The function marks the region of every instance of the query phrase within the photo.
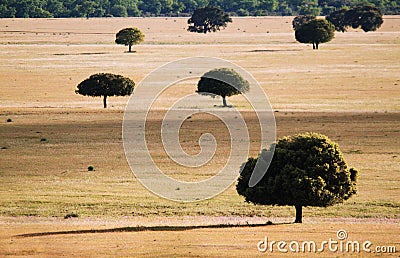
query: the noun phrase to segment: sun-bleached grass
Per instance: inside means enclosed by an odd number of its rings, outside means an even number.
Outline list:
[[[353,31],[336,34],[336,38],[315,51],[309,46],[295,43],[290,17],[236,18],[226,30],[210,35],[197,35],[185,31],[185,18],[113,19],[0,19],[0,213],[0,255],[24,255],[57,256],[65,254],[84,256],[102,255],[133,256],[155,254],[170,256],[252,256],[257,254],[256,245],[266,235],[276,240],[295,239],[325,240],[343,227],[355,238],[372,240],[378,244],[398,244],[399,226],[399,128],[399,69],[400,17],[386,17],[382,29],[372,33]],[[357,167],[360,171],[358,195],[341,205],[327,208],[304,208],[305,225],[281,225],[263,228],[199,229],[182,232],[131,232],[73,235],[64,235],[35,238],[15,239],[15,235],[26,233],[139,226],[219,224],[236,223],[290,222],[295,213],[292,207],[255,206],[244,202],[237,194],[233,186],[215,198],[197,203],[183,204],[164,200],[150,193],[135,179],[126,161],[122,144],[121,127],[126,98],[109,98],[109,109],[103,110],[101,99],[79,96],[74,93],[77,84],[94,72],[112,72],[131,77],[137,83],[153,70],[167,62],[191,56],[207,56],[227,59],[241,66],[252,74],[265,90],[275,111],[278,137],[308,131],[324,133],[339,144],[349,165]],[[208,178],[224,163],[229,145],[226,132],[216,120],[204,115],[194,116],[184,124],[181,143],[188,153],[195,154],[199,151],[197,140],[200,133],[212,128],[221,148],[207,171],[177,168],[165,155],[160,146],[159,129],[162,114],[157,112],[149,121],[149,141],[155,161],[172,176],[187,181]],[[125,47],[113,44],[116,31],[126,26],[137,26],[147,35],[144,44],[134,47],[135,53],[127,55]],[[250,155],[255,156],[259,151],[256,120],[241,96],[229,98],[246,116],[253,142]],[[161,96],[157,108],[165,109],[176,94],[172,87]],[[189,82],[181,88],[182,94],[196,91],[195,82]],[[64,216],[72,213],[80,215],[77,219],[63,220]],[[220,105],[221,99],[210,100],[211,104]],[[94,172],[87,171],[88,166],[95,166]],[[53,245],[60,242],[69,244]]]

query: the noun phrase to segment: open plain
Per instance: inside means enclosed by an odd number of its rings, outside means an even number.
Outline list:
[[[185,18],[26,19],[0,19],[0,256],[85,256],[244,257],[271,255],[257,251],[257,243],[266,237],[275,241],[314,241],[318,243],[335,237],[338,230],[347,230],[349,240],[371,241],[374,246],[395,246],[398,253],[328,251],[296,254],[300,256],[320,255],[330,257],[354,255],[359,257],[385,255],[399,256],[400,246],[400,46],[400,16],[385,16],[382,28],[375,32],[364,33],[360,29],[336,34],[332,41],[321,45],[319,51],[313,51],[311,45],[296,43],[291,25],[292,17],[234,18],[225,30],[205,35],[187,32]],[[109,109],[102,109],[102,100],[74,94],[77,84],[95,72],[117,73],[131,78],[138,84],[148,74],[163,64],[183,58],[195,56],[217,57],[231,61],[251,73],[267,94],[275,114],[277,137],[310,131],[322,133],[338,143],[347,162],[360,170],[358,194],[342,204],[326,208],[305,207],[303,224],[293,224],[294,207],[256,206],[246,203],[236,192],[234,185],[215,198],[195,203],[179,203],[166,200],[152,194],[136,180],[126,161],[122,139],[122,124],[127,97],[109,97]],[[170,176],[181,180],[194,181],[210,178],[223,165],[229,152],[229,136],[220,121],[206,115],[194,116],[181,127],[182,147],[193,156],[199,151],[198,138],[203,132],[211,132],[218,141],[218,150],[212,162],[202,169],[179,168],[165,155],[159,135],[162,117],[158,111],[147,121],[149,149],[156,163]],[[246,120],[252,141],[250,155],[255,156],[259,153],[258,121],[241,96],[228,98],[240,110]],[[126,53],[127,48],[114,43],[116,31],[126,27],[139,27],[146,36],[144,43],[133,47],[134,53]],[[175,94],[173,88],[160,97],[159,109],[164,111]],[[180,93],[194,94],[196,83],[179,87]],[[293,253],[280,253],[275,248],[273,254],[290,257]],[[218,106],[222,100],[209,98],[211,104]],[[89,165],[96,167],[94,172],[86,171]],[[67,215],[77,215],[77,218],[63,219]],[[269,220],[274,225],[264,225]]]

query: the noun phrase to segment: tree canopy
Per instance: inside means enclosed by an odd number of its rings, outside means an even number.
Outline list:
[[[341,10],[337,10],[331,13],[327,16],[326,15],[326,20],[330,22],[335,26],[335,30],[337,31],[344,32],[347,30],[348,24],[346,23],[344,18],[347,11],[347,9],[339,9]]]
[[[315,16],[322,15],[327,15],[332,12],[343,8],[350,8],[360,4],[369,5],[373,5],[380,9],[385,14],[400,14],[400,6],[397,0],[387,0],[383,1],[369,0],[326,0],[322,1],[312,0],[205,0],[101,0],[2,0],[0,3],[0,18],[19,18],[40,17],[44,18],[51,17],[85,17],[89,14],[90,17],[106,17],[113,16],[124,17],[125,15],[132,16],[175,16],[180,15],[189,16],[198,8],[209,6],[214,6],[221,9],[230,14],[230,16],[239,15],[243,16],[248,15],[258,16],[273,15],[288,15],[293,16],[310,14]]]
[[[335,28],[331,23],[323,19],[314,19],[309,22],[305,23],[298,28],[295,32],[295,37],[298,42],[303,43],[312,43],[314,49],[318,49],[320,43],[325,43],[330,41],[334,38],[334,34]]]
[[[293,29],[296,30],[302,25],[305,23],[310,22],[310,21],[315,19],[317,18],[313,15],[300,15],[298,16],[297,16],[293,19],[292,24]]]
[[[198,83],[198,87],[196,92],[202,95],[221,96],[223,100],[223,106],[227,107],[226,98],[227,97],[248,92],[250,86],[248,81],[244,79],[241,75],[236,72],[235,70],[227,68],[217,68],[219,69],[214,69],[207,72],[202,76]]]
[[[382,15],[381,11],[377,8],[372,6],[359,6],[346,11],[344,17],[345,23],[355,29],[360,27],[363,31],[367,32],[370,31],[374,31],[382,25],[383,21]]]
[[[246,202],[250,202],[254,204],[268,205],[295,206],[296,210],[296,218],[295,222],[302,223],[302,208],[307,206],[326,207],[341,203],[349,198],[357,192],[356,186],[358,173],[356,169],[348,167],[337,144],[332,141],[326,136],[316,133],[306,133],[282,138],[277,141],[273,158],[267,172],[258,184],[253,187],[249,187],[249,181],[258,158],[249,158],[247,162],[242,165],[241,173],[236,186],[238,194],[245,197]]]
[[[232,20],[227,13],[220,9],[215,7],[202,7],[204,8],[199,8],[195,10],[192,16],[188,21],[189,26],[188,31],[192,32],[203,33],[205,34],[209,32],[215,32],[220,30],[220,27],[225,28],[228,22],[232,22]]]
[[[128,52],[132,52],[131,47],[132,49],[132,45],[137,44],[143,42],[145,36],[144,35],[138,28],[126,28],[121,30],[116,34],[116,38],[115,43],[117,44],[121,44],[127,46],[128,46]]]
[[[381,11],[377,8],[373,6],[359,6],[349,9],[341,9],[331,13],[325,18],[329,21],[334,25],[337,31],[345,32],[348,27],[356,28],[360,28],[365,32],[377,30],[382,24],[383,20]]]
[[[135,84],[132,80],[126,77],[119,75],[108,73],[98,73],[92,75],[80,83],[78,85],[74,93],[86,96],[99,97],[103,97],[103,102],[104,108],[107,108],[107,97],[112,96],[124,96],[131,95],[133,91]]]

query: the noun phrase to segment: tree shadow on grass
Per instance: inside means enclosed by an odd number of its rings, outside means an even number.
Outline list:
[[[234,228],[241,228],[262,227],[275,225],[294,224],[289,222],[279,223],[274,223],[268,222],[263,224],[226,224],[208,225],[186,226],[146,226],[126,227],[106,229],[94,229],[82,230],[62,231],[44,232],[32,233],[16,235],[15,237],[23,238],[32,237],[48,236],[59,235],[72,235],[85,234],[108,233],[136,232],[149,231],[157,231],[161,232],[166,231],[185,231],[197,229],[211,229]]]
[[[284,49],[280,50],[266,49],[255,49],[257,50],[252,50],[247,52],[252,52],[256,53],[261,52],[281,52],[296,51],[302,51],[298,49]]]
[[[89,53],[91,52],[87,52],[83,53],[57,53],[52,55],[58,56],[62,56],[77,55],[102,55],[109,54],[109,52],[95,52]]]

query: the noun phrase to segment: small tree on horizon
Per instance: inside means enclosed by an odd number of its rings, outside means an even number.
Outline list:
[[[295,32],[295,37],[298,42],[303,43],[312,43],[314,49],[319,49],[319,44],[324,43],[331,41],[334,37],[334,33],[335,29],[333,25],[329,22],[323,19],[314,19],[309,22],[305,23],[298,28]]]
[[[128,46],[128,52],[131,53],[132,51],[132,45],[138,44],[142,42],[143,42],[145,36],[144,35],[138,28],[126,28],[121,30],[116,34],[116,38],[115,43],[117,44],[121,44],[127,46]]]
[[[259,183],[253,187],[249,187],[249,181],[257,162],[257,158],[249,158],[247,162],[242,165],[241,173],[236,186],[238,194],[245,197],[245,201],[255,204],[265,205],[294,206],[296,210],[296,216],[295,223],[302,223],[302,208],[307,206],[326,207],[341,203],[349,198],[357,192],[357,182],[358,170],[348,167],[338,146],[338,145],[325,136],[317,133],[306,133],[282,138],[277,141],[273,158],[269,167],[266,173]]]
[[[188,21],[189,26],[187,30],[191,32],[202,33],[215,32],[220,30],[221,27],[224,28],[226,27],[228,22],[232,22],[232,20],[226,12],[216,7],[212,7],[209,6],[205,7],[196,9],[191,17]]]
[[[78,84],[77,89],[74,93],[86,96],[99,97],[103,97],[103,104],[104,108],[107,108],[107,97],[112,96],[127,96],[132,94],[135,84],[132,80],[126,77],[119,75],[108,73],[98,73],[92,75],[88,78]]]
[[[198,87],[196,92],[201,95],[221,96],[223,101],[223,106],[227,107],[226,98],[227,97],[240,94],[248,92],[250,86],[248,81],[244,79],[241,75],[236,72],[235,70],[227,68],[218,68],[205,73],[201,78],[198,83]]]

